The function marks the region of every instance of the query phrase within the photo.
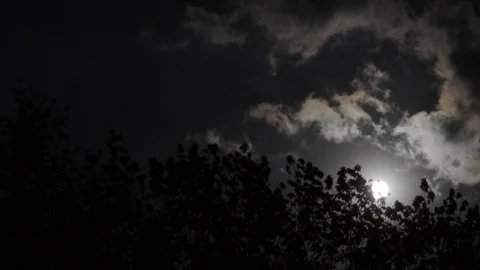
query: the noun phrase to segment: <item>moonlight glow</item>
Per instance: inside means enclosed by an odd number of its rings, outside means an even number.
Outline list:
[[[376,181],[372,183],[372,192],[375,199],[383,198],[384,197],[388,196],[389,190],[389,188],[387,184],[383,181]]]

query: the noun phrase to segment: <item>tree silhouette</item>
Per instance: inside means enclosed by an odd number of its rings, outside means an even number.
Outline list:
[[[93,268],[116,269],[414,269],[480,269],[479,249],[480,215],[478,204],[472,206],[453,188],[441,204],[434,204],[436,197],[425,178],[420,181],[421,193],[409,205],[398,202],[388,206],[383,199],[375,200],[371,191],[372,181],[362,177],[360,166],[340,169],[336,177],[326,176],[315,165],[300,158],[287,157],[285,170],[288,176],[276,186],[271,185],[270,165],[266,157],[255,158],[245,143],[235,152],[223,152],[218,145],[178,145],[177,152],[163,161],[151,158],[145,171],[130,156],[123,144],[123,137],[111,129],[105,148],[93,150],[75,145],[68,135],[68,109],[26,87],[18,87],[12,90],[18,108],[16,116],[0,118],[0,232],[2,249],[1,260],[2,269],[89,269]]]

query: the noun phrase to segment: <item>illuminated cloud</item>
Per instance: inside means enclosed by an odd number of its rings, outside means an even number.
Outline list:
[[[367,90],[360,89],[350,94],[342,93],[335,93],[328,102],[328,100],[310,95],[302,101],[301,105],[296,111],[281,104],[276,104],[262,103],[252,108],[248,112],[249,116],[255,119],[261,119],[271,126],[275,127],[278,131],[288,135],[294,135],[302,128],[314,127],[324,139],[338,143],[349,141],[358,137],[367,136],[362,131],[361,126],[371,126],[375,132],[375,135],[382,135],[386,133],[385,129],[386,123],[382,117],[376,124],[370,115],[364,109],[365,106],[373,108],[379,113],[383,115],[388,113],[392,110],[389,104],[371,95],[373,91],[381,91],[378,87],[378,77],[389,77],[386,73],[378,70],[373,64],[369,64],[366,69],[377,71],[364,74],[363,78],[366,79],[366,83],[363,84]]]
[[[444,132],[444,127],[449,118],[439,112],[429,113],[421,112],[409,117],[405,117],[398,126],[396,126],[392,134],[394,136],[398,136],[402,135],[406,139],[405,144],[397,143],[396,147],[397,153],[412,159],[421,159],[425,161],[424,165],[429,168],[437,172],[436,178],[444,178],[449,179],[455,183],[473,184],[480,182],[480,134],[468,135],[462,132],[457,135],[461,137],[454,140],[447,138],[448,135]]]
[[[283,106],[279,104],[276,105],[267,103],[262,103],[253,108],[248,112],[250,117],[254,119],[260,119],[266,121],[266,123],[276,128],[281,132],[287,135],[292,135],[296,134],[298,130],[298,126],[293,120],[291,115],[287,112],[283,112]]]

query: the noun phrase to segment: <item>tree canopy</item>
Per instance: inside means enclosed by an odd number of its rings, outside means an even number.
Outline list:
[[[26,87],[18,87],[12,90],[17,106],[16,117],[3,117],[0,121],[0,237],[2,269],[208,269],[480,269],[480,213],[478,205],[472,205],[453,189],[439,205],[433,205],[435,195],[424,178],[419,181],[419,195],[409,204],[398,202],[388,206],[384,200],[374,200],[371,190],[372,181],[361,176],[361,167],[341,168],[336,176],[326,175],[311,162],[288,155],[285,166],[286,176],[274,187],[268,158],[255,158],[245,143],[235,152],[225,152],[217,145],[178,145],[176,153],[163,160],[149,159],[148,169],[143,170],[124,147],[122,135],[109,130],[109,139],[102,149],[91,149],[74,145],[68,133],[68,109]]]

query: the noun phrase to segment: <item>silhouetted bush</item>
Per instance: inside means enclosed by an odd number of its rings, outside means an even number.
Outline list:
[[[337,269],[479,269],[479,205],[472,206],[452,189],[439,207],[431,205],[435,197],[424,178],[419,182],[422,193],[409,206],[396,201],[391,207],[382,200],[375,200],[371,193],[371,181],[362,178],[360,166],[340,169],[335,179],[325,175],[312,163],[289,156],[286,160],[287,179],[275,187],[271,187],[269,162],[266,157],[253,158],[246,144],[233,153],[225,153],[217,145],[178,147],[177,153],[162,161],[152,158],[147,171],[143,171],[123,146],[122,136],[110,130],[105,149],[93,150],[76,146],[70,140],[67,129],[67,109],[37,94],[30,88],[17,88],[12,90],[18,106],[16,118],[2,118],[0,126],[0,196],[1,269]]]

